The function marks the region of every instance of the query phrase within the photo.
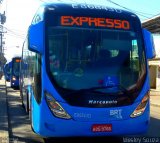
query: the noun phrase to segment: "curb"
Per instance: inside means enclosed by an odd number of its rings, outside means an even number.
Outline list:
[[[155,90],[151,89],[150,92],[150,96],[160,96],[160,90],[156,90],[155,88]]]
[[[9,126],[8,121],[8,107],[7,98],[6,91],[6,87],[4,79],[1,79],[0,84],[1,89],[0,90],[0,98],[1,96],[0,101],[0,142],[5,143],[9,143],[9,130],[8,126],[9,128],[8,124]]]
[[[156,107],[160,107],[160,105],[156,104],[150,103],[150,105]]]

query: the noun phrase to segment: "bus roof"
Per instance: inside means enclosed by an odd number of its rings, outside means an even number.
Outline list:
[[[21,57],[13,57],[12,60],[15,59],[21,59]]]
[[[76,3],[72,4],[68,3],[46,3],[42,5],[41,5],[37,13],[38,14],[42,16],[44,13],[44,11],[53,11],[55,13],[59,13],[65,15],[79,15],[93,16],[104,17],[110,15],[116,17],[125,18],[130,19],[134,17],[135,18],[139,19],[137,15],[131,12],[120,9],[118,9],[106,6],[107,5],[96,5],[86,4]]]

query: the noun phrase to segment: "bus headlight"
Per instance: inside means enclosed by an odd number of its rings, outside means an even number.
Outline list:
[[[13,75],[12,80],[15,81],[16,79],[15,75],[14,77]]]
[[[47,103],[50,109],[55,116],[61,118],[67,119],[71,119],[71,117],[63,108],[52,96],[53,95],[51,95],[47,92],[45,92],[45,95]]]
[[[131,117],[133,118],[138,116],[142,115],[145,110],[147,104],[149,100],[149,93],[147,93],[143,98],[141,102],[130,116]]]

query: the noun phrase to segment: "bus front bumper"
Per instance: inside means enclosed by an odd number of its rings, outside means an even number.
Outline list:
[[[42,126],[35,132],[38,134],[45,137],[79,137],[99,136],[103,136],[130,135],[135,135],[144,133],[147,131],[149,123],[149,120],[148,113],[144,113],[143,115],[136,118],[131,118],[127,120],[123,120],[108,122],[83,122],[72,120],[67,120],[55,118],[55,120],[51,122],[44,122]],[[111,125],[112,127],[110,131],[102,132],[103,131],[98,132],[94,132],[92,131],[92,127],[97,124],[100,125]]]

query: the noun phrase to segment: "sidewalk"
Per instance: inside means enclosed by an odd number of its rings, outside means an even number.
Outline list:
[[[160,89],[159,91],[157,90],[151,89],[150,92],[150,101],[152,106],[156,106],[160,107]]]
[[[8,128],[8,119],[7,104],[6,93],[5,84],[5,80],[2,78],[0,81],[0,143],[9,143],[9,139]]]

